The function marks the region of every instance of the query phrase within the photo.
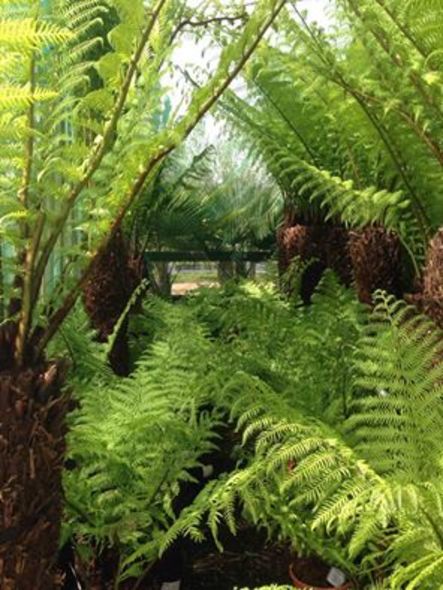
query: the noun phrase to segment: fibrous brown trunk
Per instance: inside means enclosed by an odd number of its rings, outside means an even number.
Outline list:
[[[83,561],[77,565],[78,569],[82,572],[82,579],[85,580],[86,587],[90,590],[108,590],[114,588],[116,578],[118,574],[118,570],[120,555],[118,549],[109,546],[105,546],[100,549],[94,546],[94,553],[90,561],[86,563]],[[123,590],[126,588],[125,584],[120,584],[119,589]]]
[[[370,226],[362,230],[350,232],[350,252],[358,296],[361,302],[371,305],[373,300],[373,294],[376,290],[381,289],[398,297],[402,296],[402,265],[401,242],[396,234],[378,226]]]
[[[124,238],[121,232],[117,232],[104,251],[99,254],[93,263],[91,273],[83,291],[83,297],[86,310],[91,320],[92,325],[96,330],[100,341],[106,341],[111,334],[120,317],[125,310],[138,281],[135,270],[129,256]],[[111,366],[116,374],[123,376],[129,375],[130,369],[130,359],[127,335],[127,321],[124,321],[121,326],[109,358]]]
[[[430,242],[427,255],[425,268],[423,274],[422,284],[418,293],[408,296],[408,301],[416,304],[420,311],[424,312],[438,324],[443,329],[443,228],[441,228]]]
[[[309,303],[312,295],[325,269],[330,268],[335,271],[338,276],[345,285],[349,285],[352,279],[352,269],[348,246],[348,233],[346,229],[338,226],[320,225],[307,225],[298,224],[291,226],[282,226],[278,232],[277,237],[279,257],[279,270],[282,275],[288,270],[292,260],[297,257],[308,264],[301,277],[301,297],[305,303]]]
[[[443,328],[443,229],[442,227],[431,242],[429,247],[426,265],[423,280],[423,299],[424,311]]]
[[[65,419],[68,407],[68,397],[61,393],[65,371],[61,364],[47,363],[38,366],[15,370],[1,370],[0,376],[0,589],[5,590],[54,590],[60,587],[62,581],[54,566],[57,555],[62,509],[62,485],[61,476],[64,459],[66,426]]]

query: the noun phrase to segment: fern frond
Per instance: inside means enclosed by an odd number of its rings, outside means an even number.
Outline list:
[[[9,109],[14,108],[21,109],[35,102],[49,101],[53,99],[57,96],[57,92],[55,91],[42,88],[37,88],[32,90],[28,87],[8,86],[1,84],[0,87],[0,109]]]
[[[29,18],[27,19],[4,19],[0,20],[0,46],[4,46],[9,50],[22,52],[42,49],[49,45],[57,45],[65,43],[72,38],[72,32],[67,28],[59,27],[56,24],[39,20]]]

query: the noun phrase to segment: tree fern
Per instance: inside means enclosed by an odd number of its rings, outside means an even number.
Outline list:
[[[401,226],[403,240],[420,260],[423,255],[423,247],[432,226],[437,227],[441,218],[437,187],[441,173],[441,101],[438,66],[430,62],[431,44],[438,55],[439,35],[424,32],[423,20],[436,30],[440,6],[432,4],[428,11],[419,3],[344,0],[337,3],[337,19],[343,26],[325,31],[305,19],[298,7],[294,7],[293,18],[285,21],[285,41],[289,50],[265,46],[245,73],[253,102],[231,94],[225,108],[282,186],[287,197],[307,219],[319,219],[319,212],[309,200],[312,191],[324,205],[323,215],[328,215],[330,205],[335,218],[358,224],[370,218]]]
[[[12,49],[25,57],[19,69],[11,66],[1,73],[4,90],[0,92],[6,111],[3,118],[6,127],[18,122],[21,130],[17,142],[4,139],[11,156],[1,164],[7,172],[2,188],[5,198],[13,202],[16,196],[23,215],[19,222],[8,224],[7,239],[12,248],[11,264],[15,254],[26,257],[32,267],[26,271],[26,281],[19,264],[14,270],[23,291],[24,309],[19,313],[20,333],[17,343],[17,360],[22,363],[33,330],[41,320],[46,326],[37,346],[42,352],[72,307],[89,272],[91,255],[116,231],[148,179],[153,180],[157,165],[185,139],[238,73],[282,9],[285,1],[259,3],[243,31],[232,30],[214,73],[198,92],[187,86],[188,106],[185,113],[175,112],[164,129],[155,128],[155,120],[163,110],[164,74],[171,65],[171,57],[180,39],[181,28],[175,32],[183,15],[183,3],[166,0],[151,3],[118,1],[88,0],[73,4],[64,0],[58,0],[38,13],[36,5],[25,2],[3,4],[0,41],[5,50]],[[41,295],[45,300],[45,309],[54,312],[44,318],[34,314]],[[52,276],[62,273],[55,290],[46,278],[51,267],[56,269]],[[38,219],[35,241],[30,240],[31,226]],[[213,10],[209,2],[201,11]]]
[[[7,48],[12,51],[26,52],[65,42],[70,39],[71,35],[70,31],[66,27],[65,29],[59,28],[55,24],[42,22],[32,18],[22,19],[11,19],[0,20],[0,45]]]
[[[70,385],[76,389],[79,397],[83,391],[88,391],[87,384],[92,382],[104,384],[113,382],[113,374],[107,359],[107,349],[104,344],[97,342],[96,335],[89,325],[89,320],[83,309],[79,306],[74,311],[62,328],[51,346],[51,353],[55,356],[66,355],[70,364]]]

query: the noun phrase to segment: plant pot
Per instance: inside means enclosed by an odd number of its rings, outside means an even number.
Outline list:
[[[289,573],[292,583],[295,588],[310,590],[352,590],[353,586],[351,582],[347,582],[344,584],[339,586],[323,585],[313,585],[312,580],[311,582],[303,581],[305,573],[301,571],[300,564],[303,564],[309,561],[311,563],[320,563],[313,560],[296,560],[295,562],[291,563],[289,569]],[[326,580],[326,573],[324,577],[325,581],[324,584],[329,584]]]

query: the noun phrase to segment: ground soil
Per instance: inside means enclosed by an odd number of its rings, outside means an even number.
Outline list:
[[[293,556],[289,546],[268,542],[265,535],[249,527],[241,527],[236,537],[225,533],[222,539],[224,550],[221,554],[211,540],[202,544],[185,547],[186,563],[182,590],[232,590],[236,588],[255,588],[270,584],[285,584],[290,585],[289,570],[289,565]],[[143,586],[144,590],[158,590],[160,587],[154,570],[151,580]]]
[[[184,590],[232,590],[236,588],[255,588],[273,583],[278,584],[290,584],[288,569],[292,554],[289,547],[267,542],[266,537],[251,529],[245,529],[235,538],[231,537],[225,544],[223,553],[218,552],[216,547],[209,547],[195,554],[192,564],[192,568],[184,585]]]
[[[289,574],[289,567],[292,562],[295,572],[300,580],[315,587],[332,588],[326,579],[331,568],[316,557],[300,559],[295,556],[289,545],[269,542],[265,535],[254,529],[244,525],[235,537],[226,532],[222,535],[224,550],[221,554],[212,541],[208,541],[200,545],[189,546],[185,549],[186,567],[181,590],[230,590],[246,588],[252,589],[272,584],[292,586]],[[161,585],[156,579],[155,568],[150,580],[141,587],[145,590],[159,590]]]
[[[172,296],[181,296],[185,295],[189,292],[197,289],[204,286],[204,287],[217,286],[217,283],[213,282],[205,281],[200,281],[196,282],[184,282],[174,283],[172,286]]]
[[[155,565],[147,577],[136,587],[140,590],[160,590],[164,580],[171,581],[181,577],[182,583],[180,590],[216,590],[253,589],[274,584],[278,585],[293,586],[288,570],[291,564],[298,579],[314,587],[325,588],[332,588],[326,579],[331,567],[314,557],[298,558],[288,544],[270,542],[265,534],[245,524],[240,524],[236,537],[225,529],[221,531],[220,537],[224,550],[220,552],[208,533],[208,540],[203,543],[197,544],[190,542],[179,543],[173,550],[169,558]],[[138,580],[129,580],[121,585],[121,590],[133,590]],[[106,583],[91,586],[91,590],[112,590]],[[178,563],[183,564],[183,570]]]
[[[320,560],[315,558],[308,558],[306,559],[297,559],[293,564],[293,571],[299,580],[315,587],[327,588],[332,587],[327,581],[327,577],[331,568]]]

